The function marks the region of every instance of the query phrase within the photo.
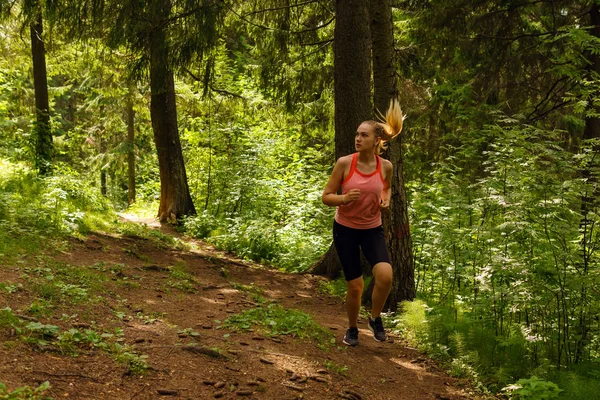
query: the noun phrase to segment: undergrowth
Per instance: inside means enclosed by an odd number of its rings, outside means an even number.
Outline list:
[[[123,339],[123,329],[118,329],[113,333],[106,332],[101,333],[91,329],[81,329],[73,328],[61,331],[59,326],[37,322],[26,322],[13,313],[9,307],[0,310],[0,328],[13,328],[19,340],[41,351],[48,350],[58,351],[64,354],[76,356],[81,352],[92,350],[100,350],[110,355],[116,362],[126,365],[130,374],[138,375],[143,373],[147,368],[146,355],[140,355],[128,346],[120,343]]]
[[[440,362],[451,376],[468,379],[481,393],[494,393],[499,396],[517,399],[533,399],[537,400],[557,398],[580,400],[594,398],[600,390],[600,365],[596,363],[584,366],[573,367],[569,370],[558,370],[552,367],[549,360],[538,360],[534,364],[528,341],[519,326],[513,325],[506,336],[497,336],[493,327],[482,320],[473,320],[468,313],[448,306],[438,305],[432,308],[423,300],[401,303],[401,312],[395,315],[384,315],[388,327],[399,334],[410,343]]]
[[[265,306],[260,306],[231,316],[224,321],[222,325],[223,328],[242,330],[248,330],[259,327],[263,334],[270,337],[288,335],[302,339],[307,339],[314,340],[321,345],[331,345],[335,344],[335,339],[329,331],[318,324],[310,315],[295,309],[286,309],[280,305],[273,303]]]
[[[46,400],[51,398],[47,397],[43,394],[51,388],[50,382],[46,381],[41,384],[37,388],[33,389],[31,387],[27,386],[20,387],[13,390],[9,390],[6,385],[0,382],[0,399],[5,400]]]

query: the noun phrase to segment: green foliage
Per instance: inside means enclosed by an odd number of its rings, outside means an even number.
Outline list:
[[[56,341],[56,345],[60,348],[62,352],[76,356],[80,349],[97,349],[105,352],[111,355],[116,362],[124,364],[128,367],[128,373],[135,375],[140,375],[144,373],[148,367],[146,362],[147,356],[139,354],[128,346],[119,343],[123,334],[121,329],[116,332],[117,339],[114,340],[115,334],[109,333],[99,333],[91,329],[80,330],[75,328],[71,328],[57,336]]]
[[[330,360],[325,360],[324,363],[325,367],[329,370],[343,376],[347,376],[347,372],[350,368],[346,365],[339,366],[334,362]]]
[[[511,394],[511,398],[519,399],[538,400],[542,400],[558,398],[561,391],[562,391],[555,383],[543,380],[535,376],[532,376],[527,379],[521,379],[514,384],[503,389]]]
[[[9,307],[5,307],[7,308],[0,309],[0,327],[5,328],[20,324],[18,323],[21,321],[17,318]]]
[[[342,298],[345,298],[347,290],[347,284],[344,278],[341,277],[334,280],[322,281],[318,281],[318,290],[326,294]],[[365,283],[365,288],[369,285]]]
[[[67,354],[76,355],[82,350],[98,349],[111,355],[117,362],[126,364],[132,374],[142,374],[147,368],[146,355],[140,355],[128,346],[119,344],[123,335],[122,330],[118,330],[114,333],[99,333],[91,329],[81,330],[74,328],[61,332],[58,326],[33,322],[25,323],[14,314],[10,308],[0,309],[0,328],[12,327],[22,341],[43,350],[52,346]]]
[[[196,293],[198,289],[198,285],[199,283],[195,277],[186,271],[186,266],[183,264],[176,264],[172,269],[169,277],[166,284],[169,287],[175,288],[183,292],[188,293]]]
[[[301,311],[290,309],[286,309],[277,304],[269,304],[269,305],[257,307],[229,317],[222,323],[224,328],[245,330],[249,330],[256,326],[260,327],[265,335],[270,336],[290,335],[298,338],[315,340],[321,344],[335,343],[335,340],[330,332],[315,322],[311,316]]]
[[[255,302],[263,303],[267,300],[263,297],[264,291],[263,289],[254,285],[255,284],[247,285],[239,284],[234,282],[230,282],[232,287],[235,289],[249,293]]]
[[[593,364],[587,363],[579,366],[575,366],[569,371],[553,371],[549,373],[546,379],[556,383],[562,389],[558,398],[563,398],[571,400],[582,400],[591,399],[597,397],[600,389],[600,368],[597,363]]]
[[[183,249],[187,247],[177,238],[163,233],[159,230],[150,228],[146,225],[132,222],[123,222],[118,224],[116,228],[117,232],[126,237],[150,239],[165,247]]]
[[[32,284],[32,290],[42,299],[49,302],[51,304],[64,302],[81,303],[85,301],[97,301],[97,296],[104,292],[105,288],[103,284],[108,278],[103,274],[99,274],[94,266],[90,267],[78,267],[67,264],[49,262],[45,266],[33,268],[25,267],[24,269],[28,274],[27,278]]]
[[[37,388],[33,389],[28,386],[19,387],[14,390],[10,391],[7,389],[6,385],[0,382],[0,399],[5,400],[42,400],[49,399],[49,397],[44,396],[44,391],[45,392],[51,388],[50,382],[46,381],[41,384]]]
[[[0,257],[14,257],[24,252],[29,253],[40,247],[45,247],[67,234],[77,234],[82,231],[89,231],[91,218],[85,218],[86,214],[93,215],[102,213],[104,221],[113,217],[110,205],[99,193],[79,179],[77,173],[65,171],[64,174],[46,178],[37,178],[29,168],[22,164],[13,163],[6,160],[0,160],[2,167],[0,175],[0,251]]]
[[[419,299],[411,302],[406,301],[400,304],[401,313],[397,317],[390,320],[390,329],[400,329],[404,336],[411,341],[418,340],[426,342],[428,338],[428,322],[426,314],[427,310],[427,304]]]

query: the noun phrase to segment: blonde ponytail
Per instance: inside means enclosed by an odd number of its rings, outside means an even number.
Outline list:
[[[378,110],[379,116],[379,121],[367,121],[374,129],[376,136],[381,138],[376,149],[376,154],[381,154],[381,152],[387,148],[387,143],[401,133],[403,126],[403,113],[397,99],[392,98],[388,109],[386,113],[385,118]]]

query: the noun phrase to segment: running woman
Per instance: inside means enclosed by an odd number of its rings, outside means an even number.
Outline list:
[[[392,285],[392,269],[382,226],[381,210],[389,207],[391,193],[392,163],[378,156],[388,143],[402,131],[402,111],[397,101],[393,99],[387,112],[384,122],[368,121],[361,123],[356,132],[355,141],[356,153],[340,157],[337,161],[322,195],[323,204],[330,206],[337,206],[333,229],[333,238],[347,284],[346,305],[349,326],[342,343],[351,346],[357,346],[359,342],[357,324],[364,285],[360,260],[360,249],[371,266],[374,283],[371,314],[367,325],[373,333],[374,339],[381,342],[386,340],[386,335],[380,315]],[[341,195],[337,193],[341,186]]]

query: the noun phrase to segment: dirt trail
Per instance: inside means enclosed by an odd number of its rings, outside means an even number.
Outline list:
[[[193,246],[192,250],[174,250],[143,238],[93,234],[80,241],[72,240],[68,250],[52,253],[50,262],[73,268],[92,268],[107,279],[102,283],[101,300],[72,304],[61,303],[47,318],[35,317],[42,323],[60,326],[62,330],[87,328],[99,332],[122,332],[119,344],[129,347],[129,353],[147,356],[148,370],[141,376],[94,346],[80,346],[73,356],[49,347],[40,351],[18,339],[14,330],[0,330],[0,381],[12,389],[26,385],[34,387],[47,380],[53,387],[46,393],[53,398],[90,399],[235,399],[239,398],[262,399],[475,399],[463,382],[447,376],[430,361],[397,339],[382,344],[373,340],[363,320],[359,322],[360,346],[349,349],[341,343],[346,324],[343,300],[319,292],[320,277],[286,274],[244,261],[218,251],[203,242],[186,239]],[[230,331],[219,326],[226,318],[257,306],[253,293],[258,293],[268,302],[311,314],[318,323],[335,335],[335,346],[289,336],[267,337],[260,331]],[[0,292],[0,308],[10,307],[14,312],[26,317],[36,297],[29,270],[25,270],[23,264],[36,264],[36,255],[28,255],[22,263],[0,267],[0,282],[22,283],[22,288],[12,293]],[[128,220],[147,224],[169,235],[178,235],[170,226],[161,226],[153,220],[142,220],[124,215]],[[184,270],[195,278],[195,282],[173,276],[174,267]]]

